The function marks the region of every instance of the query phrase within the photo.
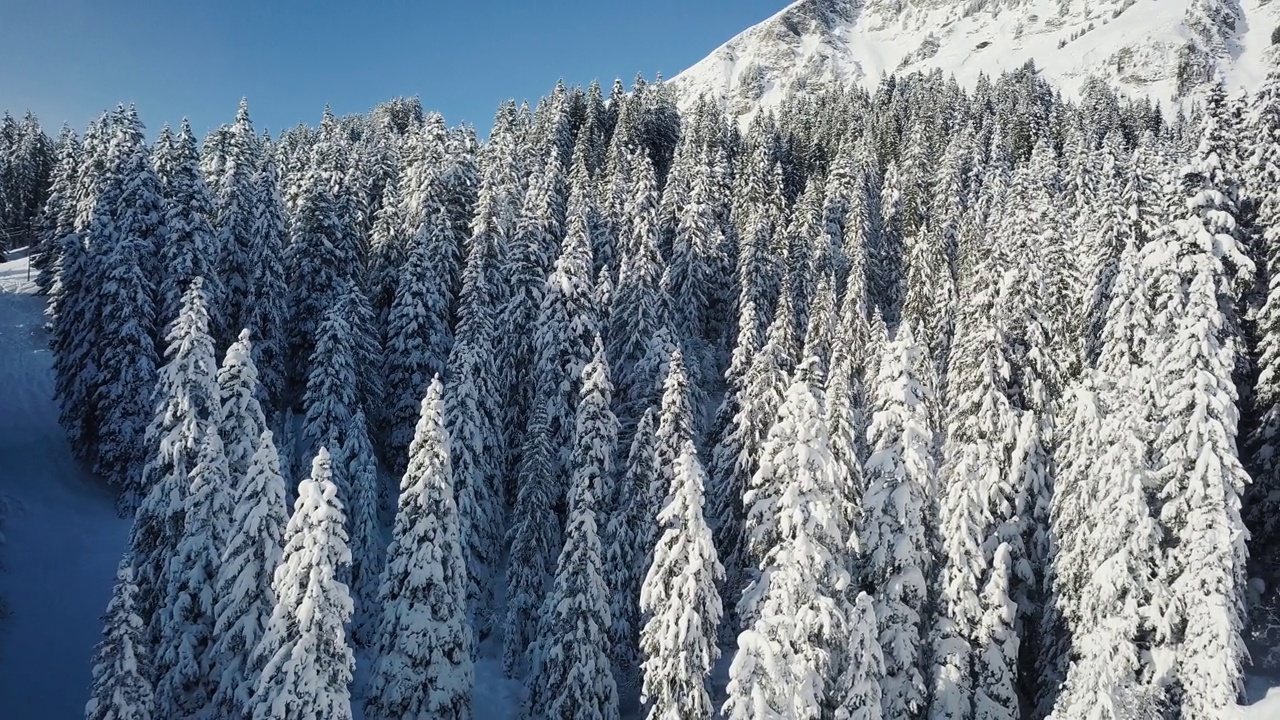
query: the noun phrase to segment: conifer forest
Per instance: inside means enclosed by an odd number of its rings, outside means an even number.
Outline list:
[[[0,239],[27,250],[44,311],[60,424],[78,463],[106,486],[132,524],[93,660],[86,720],[485,720],[476,703],[502,676],[521,686],[516,713],[529,720],[1102,720],[1231,718],[1247,673],[1280,676],[1280,69],[1254,93],[1217,86],[1182,107],[1129,98],[1094,80],[1076,98],[1058,94],[1031,64],[965,88],[941,72],[883,77],[873,92],[852,85],[815,88],[740,122],[707,97],[683,102],[663,80],[556,88],[534,106],[502,103],[486,138],[400,97],[360,114],[263,134],[243,101],[231,122],[198,139],[189,125],[146,129],[138,109],[120,105],[82,128],[51,135],[32,117],[0,121]]]

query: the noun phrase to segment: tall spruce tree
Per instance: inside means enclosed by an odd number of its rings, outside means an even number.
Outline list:
[[[378,632],[378,657],[366,696],[365,715],[371,718],[470,718],[474,674],[472,657],[473,635],[468,623],[466,598],[467,572],[464,562],[449,454],[449,440],[444,424],[443,387],[437,377],[426,392],[407,470],[402,480],[398,511],[379,596],[383,610]]]
[[[867,583],[873,588],[885,669],[882,685],[885,717],[922,717],[926,707],[927,689],[922,670],[926,656],[928,579],[934,575],[928,533],[936,479],[932,363],[928,350],[917,340],[910,325],[903,325],[881,359],[869,435],[871,454],[866,464],[867,491],[864,502],[865,525],[860,537],[865,544]]]
[[[1242,638],[1246,552],[1239,500],[1249,479],[1237,456],[1237,390],[1232,378],[1242,347],[1235,303],[1254,269],[1242,245],[1242,233],[1237,217],[1238,180],[1222,165],[1227,140],[1223,117],[1226,107],[1220,84],[1208,94],[1200,145],[1180,174],[1178,190],[1188,201],[1170,231],[1149,251],[1156,268],[1154,302],[1157,343],[1152,350],[1156,361],[1157,415],[1167,421],[1153,448],[1157,468],[1161,523],[1169,542],[1163,564],[1174,608],[1172,646],[1178,658],[1176,699],[1183,718],[1215,716],[1231,706],[1239,693],[1245,649]],[[1213,238],[1213,246],[1206,246],[1203,238]]]
[[[131,555],[126,554],[119,564],[112,598],[104,618],[104,639],[96,648],[92,669],[91,697],[85,708],[86,720],[149,720],[155,716],[152,684],[149,680],[150,659],[145,620],[139,615],[137,604],[139,590],[134,575]]]
[[[345,640],[344,626],[352,614],[352,604],[346,586],[336,578],[350,563],[343,507],[332,478],[331,458],[327,450],[321,447],[313,462],[310,476],[300,484],[293,514],[286,529],[282,559],[275,572],[272,588],[277,601],[263,636],[253,652],[251,665],[260,671],[251,702],[253,720],[301,720],[320,717],[351,720],[350,687],[355,659]]]
[[[210,182],[217,189],[212,215],[217,229],[220,254],[217,260],[218,274],[224,279],[227,292],[226,304],[220,307],[220,315],[224,315],[230,328],[250,327],[249,320],[254,314],[249,304],[254,272],[254,245],[263,240],[254,233],[255,203],[262,202],[254,179],[261,163],[260,143],[249,118],[247,100],[241,99],[234,122],[226,132],[227,143],[219,174]]]
[[[284,208],[275,166],[268,155],[253,178],[254,198],[251,231],[249,299],[244,304],[246,311],[242,327],[250,329],[254,339],[253,352],[260,379],[259,392],[266,414],[271,415],[281,409],[285,401],[285,382],[291,370],[287,367],[287,303],[290,293],[286,282],[285,247],[286,233]]]
[[[159,636],[154,658],[156,675],[155,706],[158,714],[183,717],[205,717],[209,715],[216,686],[212,673],[215,657],[209,652],[214,641],[215,611],[212,589],[216,581],[227,536],[231,507],[226,457],[215,424],[206,424],[196,465],[192,468],[184,503],[182,536],[169,563],[164,600],[157,613]]]
[[[610,664],[609,630],[610,626],[609,588],[602,572],[602,551],[596,523],[597,497],[609,497],[617,423],[610,408],[612,389],[602,340],[595,338],[592,360],[585,368],[576,417],[573,465],[574,473],[569,500],[570,511],[564,546],[557,562],[554,584],[544,603],[537,641],[533,650],[534,665],[527,682],[528,696],[523,713],[524,717],[572,717],[611,720],[618,719],[618,695]]]
[[[351,636],[356,646],[367,647],[372,643],[376,616],[378,584],[384,563],[383,537],[379,520],[381,495],[377,461],[372,444],[368,422],[363,411],[357,408],[346,429],[345,443],[340,459],[345,465],[345,474],[349,481],[351,492],[348,508],[350,545],[352,556],[350,587],[354,608]]]
[[[392,468],[400,473],[407,465],[407,453],[421,405],[420,395],[436,375],[443,376],[453,341],[451,322],[454,277],[458,265],[457,246],[452,237],[448,217],[441,208],[426,221],[409,243],[407,257],[398,277],[388,315],[386,332],[385,375],[388,392],[388,451],[392,459]]]
[[[717,632],[722,610],[717,584],[723,580],[723,569],[716,557],[711,532],[703,514],[705,479],[692,439],[685,439],[673,469],[668,502],[657,517],[664,530],[653,551],[653,559],[640,591],[640,609],[649,617],[640,634],[640,647],[645,656],[642,699],[649,704],[649,720],[664,718],[712,718],[715,713],[707,687],[708,677],[719,654]]]
[[[161,178],[164,188],[164,236],[156,249],[160,251],[163,274],[157,280],[159,293],[156,320],[157,328],[165,329],[178,316],[182,303],[182,295],[193,278],[201,277],[210,317],[210,332],[222,347],[229,342],[223,304],[225,294],[218,274],[215,238],[209,222],[212,207],[207,186],[200,171],[196,140],[188,122],[184,120],[178,134],[169,147],[167,158],[156,158],[155,163],[159,166],[163,163],[170,165],[170,171]]]
[[[213,644],[210,650],[210,680],[214,685],[212,708],[214,717],[250,717],[257,676],[250,662],[255,648],[265,633],[276,601],[271,582],[282,554],[282,537],[286,526],[285,485],[272,432],[265,429],[258,439],[255,450],[243,479],[235,483],[231,498],[230,539],[222,553],[213,584],[214,610]]]
[[[838,477],[832,461],[829,435],[818,396],[802,378],[791,384],[761,452],[761,461],[743,501],[748,510],[748,549],[755,565],[755,579],[740,600],[738,612],[748,627],[739,637],[722,714],[730,718],[752,718],[779,715],[798,718],[820,718],[844,704],[847,685],[841,681],[842,669],[849,660],[844,654],[852,608],[845,594],[851,581],[845,548],[852,529],[832,506]]]

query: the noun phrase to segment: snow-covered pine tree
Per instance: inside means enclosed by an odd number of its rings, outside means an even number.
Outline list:
[[[213,590],[221,562],[232,508],[226,459],[216,425],[205,424],[197,463],[191,470],[183,510],[182,536],[169,562],[165,598],[157,613],[158,641],[154,654],[156,713],[161,716],[198,718],[209,716],[216,683],[211,673],[215,659],[209,651],[214,640],[215,614]]]
[[[568,466],[571,454],[577,384],[584,366],[590,361],[591,342],[597,332],[604,334],[599,322],[597,304],[594,297],[592,233],[593,218],[598,214],[584,158],[580,153],[576,158],[572,174],[566,234],[553,270],[547,278],[542,294],[542,302],[535,329],[536,374],[539,379],[536,404],[545,406],[548,417],[549,444],[559,450],[551,458],[551,489],[554,505],[566,495],[571,470]]]
[[[603,539],[604,567],[611,589],[611,643],[616,666],[623,670],[638,669],[641,659],[637,640],[642,615],[639,604],[640,590],[657,535],[657,515],[660,511],[669,486],[664,477],[665,470],[658,460],[659,409],[651,406],[640,418],[629,449],[625,468],[615,495],[616,505],[609,514]],[[628,677],[619,678],[625,683],[632,679]]]
[[[154,160],[158,166],[164,161],[171,169],[162,179],[164,187],[164,235],[158,244],[163,272],[157,280],[159,293],[156,320],[157,327],[164,330],[178,317],[182,304],[182,296],[193,278],[200,276],[210,319],[210,331],[221,348],[229,344],[224,304],[224,292],[217,270],[217,249],[213,230],[209,224],[212,204],[200,170],[195,137],[188,122],[184,120],[178,134],[169,146],[169,157]]]
[[[627,209],[629,230],[623,243],[618,278],[610,310],[609,355],[618,391],[616,397],[620,400],[632,400],[645,380],[636,376],[636,369],[648,351],[648,341],[659,329],[667,326],[666,300],[661,294],[662,260],[658,253],[658,232],[657,222],[658,194],[652,166],[641,149],[633,148],[629,164],[633,184],[629,191]],[[634,416],[623,416],[619,418],[624,430],[633,428],[643,409],[638,409]]]
[[[229,295],[224,311],[232,327],[246,327],[251,312],[247,304],[252,281],[253,244],[257,241],[253,234],[254,203],[257,199],[254,177],[262,161],[260,144],[249,117],[247,101],[241,98],[234,122],[226,131],[226,145],[217,177],[212,179],[212,185],[217,188],[213,217],[216,222],[221,253],[218,262],[219,272],[225,279]]]
[[[421,405],[421,395],[436,375],[443,376],[453,341],[451,322],[454,277],[458,267],[457,247],[444,206],[440,206],[409,242],[407,256],[394,288],[386,326],[385,385],[389,392],[387,413],[388,429],[387,447],[394,471],[402,473],[408,462],[407,453]]]
[[[150,660],[145,619],[141,617],[137,606],[139,590],[134,574],[131,555],[126,553],[119,566],[112,598],[104,618],[104,638],[95,651],[92,669],[91,697],[85,708],[85,720],[150,720],[154,716],[152,684],[149,680]]]
[[[502,493],[500,453],[506,448],[502,436],[500,392],[495,353],[495,333],[491,279],[494,248],[485,246],[493,238],[486,232],[473,237],[463,287],[459,320],[445,378],[445,411],[451,445],[450,449],[468,577],[468,603],[478,638],[486,638],[492,627],[493,574],[498,565],[505,523]]]
[[[668,502],[656,518],[664,529],[653,551],[653,559],[640,591],[640,610],[649,617],[640,634],[640,647],[645,657],[642,700],[649,704],[648,720],[714,717],[715,712],[707,686],[708,677],[719,654],[717,635],[722,608],[717,586],[723,579],[723,569],[716,557],[712,535],[703,514],[705,477],[692,439],[686,438],[672,468]],[[680,366],[673,360],[673,371]]]
[[[252,460],[258,449],[262,433],[269,428],[259,400],[259,374],[253,359],[254,344],[250,338],[250,330],[242,330],[236,342],[229,347],[217,375],[219,395],[217,424],[227,460],[227,471],[234,496],[243,482]]]
[[[270,417],[281,408],[285,400],[285,382],[289,372],[286,366],[287,351],[286,302],[289,296],[285,268],[285,211],[279,189],[275,163],[266,155],[254,177],[254,197],[251,235],[249,299],[245,303],[244,327],[252,331],[254,360],[259,372],[260,396],[265,411]]]
[[[911,325],[903,324],[881,358],[869,434],[871,453],[865,468],[867,489],[863,504],[864,528],[860,535],[865,551],[865,582],[873,588],[885,668],[882,684],[885,717],[900,718],[922,717],[926,708],[927,688],[922,671],[926,657],[928,582],[934,576],[928,531],[933,506],[936,478],[933,376],[934,366],[927,348],[916,339]]]
[[[290,315],[288,320],[286,368],[290,370],[295,387],[302,384],[310,372],[309,361],[321,336],[321,326],[339,297],[356,261],[349,253],[343,216],[343,204],[334,196],[326,166],[326,155],[333,150],[331,143],[317,143],[312,153],[311,165],[303,179],[299,205],[289,224],[290,235],[285,258]]]
[[[252,699],[257,677],[250,663],[252,654],[265,632],[275,604],[272,580],[282,554],[282,538],[287,521],[284,478],[281,473],[279,458],[271,431],[263,430],[243,479],[235,483],[229,524],[230,540],[223,552],[213,586],[215,620],[210,655],[210,678],[214,686],[213,717],[249,717],[252,711]]]
[[[352,326],[351,307],[348,302],[336,302],[327,309],[314,344],[314,349],[309,365],[306,394],[304,400],[305,415],[302,428],[309,447],[316,452],[320,446],[334,447],[336,452],[345,445],[347,427],[360,404],[357,364],[356,333]],[[345,467],[333,468],[333,480],[345,505],[350,503],[350,489]],[[340,293],[344,298],[349,295],[348,291],[341,289]]]
[[[1254,317],[1257,338],[1256,363],[1258,372],[1253,399],[1258,418],[1249,439],[1253,484],[1247,494],[1246,517],[1251,537],[1251,559],[1268,573],[1268,584],[1274,583],[1280,575],[1280,544],[1275,541],[1280,535],[1280,189],[1280,65],[1271,70],[1255,96],[1255,108],[1251,123],[1252,152],[1246,167],[1253,193],[1258,197],[1256,226],[1262,229],[1261,243],[1264,250],[1265,300]],[[1273,601],[1268,609],[1280,610]]]
[[[933,684],[930,720],[960,720],[972,717],[974,664],[979,629],[983,614],[981,594],[991,558],[985,545],[995,523],[989,502],[1009,471],[1009,458],[1014,442],[1016,415],[1007,398],[1011,372],[1004,328],[995,316],[997,288],[988,282],[975,282],[966,298],[948,368],[947,440],[939,476],[940,522],[944,558],[939,580],[939,611],[933,631]],[[979,277],[991,278],[990,256],[974,273]]]
[[[522,716],[529,718],[572,717],[593,720],[618,720],[618,695],[610,664],[610,627],[609,588],[602,572],[602,551],[596,523],[597,498],[611,496],[612,464],[618,424],[610,408],[612,389],[603,342],[597,337],[593,344],[593,360],[585,367],[576,415],[573,464],[574,473],[569,500],[570,511],[564,546],[558,558],[553,586],[544,603],[537,640],[533,650],[533,668],[526,685],[528,693]]]
[[[723,241],[723,234],[715,214],[713,178],[713,166],[704,154],[700,157],[685,159],[692,167],[688,197],[680,211],[673,237],[672,251],[662,281],[664,291],[670,302],[672,327],[680,334],[678,341],[689,361],[691,375],[699,384],[714,373],[714,359],[710,354],[708,319],[709,292],[713,286],[711,259]],[[678,158],[676,168],[682,163]]]
[[[183,539],[187,498],[192,472],[210,427],[217,421],[219,396],[212,340],[207,332],[207,318],[200,282],[197,278],[186,291],[183,310],[169,332],[168,362],[161,370],[153,393],[155,416],[146,433],[149,454],[136,491],[139,504],[131,530],[130,545],[139,590],[138,613],[148,627],[148,646],[155,647],[163,630],[160,608],[166,602],[171,562]]]
[[[331,458],[322,446],[312,463],[311,476],[300,484],[293,514],[286,529],[282,559],[275,572],[272,587],[277,602],[262,638],[252,654],[251,666],[260,671],[251,702],[253,720],[307,720],[320,717],[336,720],[351,720],[350,688],[354,659],[346,642],[344,627],[353,610],[346,586],[336,578],[350,562],[343,507],[332,479]]]
[[[982,593],[983,615],[980,622],[975,650],[974,699],[973,720],[1014,720],[1020,716],[1016,674],[1019,640],[1015,627],[1016,605],[1009,595],[1011,557],[1008,545],[1002,543],[995,551],[989,579]]]
[[[841,686],[847,689],[843,700],[835,712],[835,720],[880,720],[883,716],[883,696],[881,685],[884,672],[884,663],[873,599],[866,592],[860,592],[854,601],[849,620],[849,639],[845,674],[841,679]]]
[[[879,309],[889,327],[895,326],[901,311],[905,277],[903,272],[905,259],[904,244],[905,219],[904,214],[902,179],[897,163],[890,162],[884,172],[880,197],[880,231],[868,249],[868,279],[870,295],[875,307]]]
[[[554,470],[559,467],[557,448],[552,443],[550,414],[547,403],[538,403],[530,417],[519,467],[520,482],[514,507],[512,526],[508,533],[510,548],[506,570],[507,606],[503,637],[503,669],[508,677],[517,677],[523,665],[527,649],[534,638],[546,580],[549,576],[557,549],[562,545],[560,523],[555,509],[560,497],[560,484]]]
[[[759,470],[754,473],[746,495],[748,548],[757,572],[753,584],[743,593],[738,612],[745,624],[730,671],[727,700],[722,711],[725,717],[739,719],[772,717],[819,718],[843,705],[848,688],[841,677],[846,662],[859,660],[844,657],[852,608],[847,597],[850,581],[846,548],[851,529],[832,505],[838,494],[838,476],[832,461],[829,436],[819,398],[802,378],[791,385],[761,451]]]
[[[345,463],[345,475],[350,485],[350,497],[348,503],[350,546],[352,561],[350,590],[354,607],[353,621],[350,630],[353,644],[367,648],[374,640],[374,630],[377,619],[377,599],[379,579],[383,569],[384,551],[379,509],[381,496],[377,462],[370,437],[368,423],[363,410],[357,408],[347,426],[343,450],[338,459]]]
[[[1156,689],[1143,648],[1161,604],[1153,596],[1156,561],[1160,553],[1158,530],[1146,500],[1149,471],[1146,454],[1148,430],[1140,403],[1132,403],[1133,396],[1141,398],[1150,370],[1135,366],[1133,374],[1115,378],[1088,373],[1073,393],[1071,433],[1068,437],[1064,474],[1055,499],[1055,525],[1058,549],[1053,577],[1059,605],[1071,635],[1073,658],[1061,692],[1053,708],[1053,717],[1062,720],[1093,717],[1113,719],[1155,716]]]
[[[406,262],[410,229],[406,217],[406,202],[402,195],[402,184],[406,183],[404,176],[408,170],[407,166],[403,171],[392,175],[384,189],[381,205],[377,208],[369,238],[368,261],[368,283],[372,306],[376,314],[385,322],[394,300],[403,266]],[[408,164],[407,156],[416,159],[425,153],[417,152],[417,134],[410,134],[402,151],[402,163]]]
[[[736,597],[746,585],[748,569],[756,564],[749,549],[750,535],[747,524],[747,506],[743,498],[759,465],[760,453],[788,387],[788,378],[794,355],[794,327],[790,314],[790,293],[782,293],[778,316],[770,326],[766,343],[752,358],[750,367],[742,381],[743,387],[735,401],[737,410],[726,433],[713,452],[712,467],[718,477],[716,503],[713,508],[718,552],[727,573],[723,597]],[[729,619],[733,623],[735,610],[730,612]]]
[[[156,380],[156,333],[153,284],[156,247],[163,202],[159,182],[151,168],[136,112],[117,111],[105,172],[89,226],[89,244],[101,262],[95,268],[93,302],[97,304],[96,371],[93,392],[98,446],[94,470],[125,491],[123,506],[131,510],[141,496],[139,472],[146,459],[145,431],[152,416],[151,394]]]
[[[63,238],[75,231],[75,183],[81,158],[81,148],[79,140],[75,132],[64,126],[57,142],[57,158],[50,177],[48,195],[37,220],[37,246],[31,258],[31,267],[37,271],[36,284],[41,294],[49,295],[61,271]]]
[[[378,632],[378,657],[366,696],[365,716],[374,719],[438,718],[459,720],[471,717],[471,697],[474,674],[472,660],[473,635],[468,623],[466,590],[468,582],[454,494],[448,435],[444,426],[443,388],[437,377],[426,391],[407,470],[403,478],[394,530],[379,594],[383,610]]]
[[[1204,125],[1198,148],[1180,174],[1178,191],[1186,200],[1184,214],[1173,221],[1173,230],[1150,247],[1144,261],[1154,268],[1156,345],[1153,349],[1158,416],[1167,420],[1153,447],[1160,504],[1159,516],[1168,546],[1163,563],[1174,611],[1167,620],[1173,626],[1172,648],[1178,657],[1176,699],[1184,718],[1215,716],[1234,704],[1242,681],[1245,567],[1247,534],[1240,516],[1240,498],[1249,479],[1237,456],[1237,390],[1232,378],[1243,346],[1233,307],[1244,283],[1251,281],[1255,269],[1244,251],[1237,215],[1238,180],[1223,167],[1223,154],[1228,142],[1223,130],[1224,93],[1219,83],[1206,96]]]
[[[93,297],[94,280],[97,272],[94,254],[79,233],[71,233],[62,237],[57,279],[50,292],[50,303],[46,312],[50,317],[50,348],[53,354],[54,396],[60,405],[59,422],[66,434],[73,455],[83,462],[90,462],[96,452],[97,434],[94,390],[98,377],[96,354],[98,332],[98,306]]]
[[[536,334],[527,331],[539,315],[548,274],[552,271],[565,230],[567,178],[555,137],[568,132],[567,106],[553,99],[546,104],[549,115],[546,142],[539,145],[541,171],[532,177],[519,214],[514,235],[500,274],[509,291],[497,319],[498,337],[502,339],[500,373],[507,381],[504,390],[504,414],[508,444],[503,469],[508,473],[514,471],[518,459],[524,426],[535,400]],[[507,482],[506,496],[511,497],[515,491]]]

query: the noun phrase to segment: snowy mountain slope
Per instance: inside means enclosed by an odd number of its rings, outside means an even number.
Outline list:
[[[672,80],[686,104],[704,93],[722,101],[733,116],[746,117],[760,107],[774,107],[788,94],[827,83],[855,81],[874,87],[882,73],[899,73],[940,68],[970,87],[981,73],[994,74],[1019,67],[1031,58],[1066,94],[1076,94],[1090,74],[1106,78],[1133,95],[1148,95],[1164,103],[1185,96],[1216,71],[1222,71],[1230,87],[1255,87],[1264,75],[1272,33],[1280,24],[1280,2],[1273,0],[801,0],[745,31]]]
[[[0,592],[10,612],[0,623],[0,715],[11,720],[82,717],[88,690],[93,649],[101,637],[101,616],[110,598],[115,569],[126,543],[128,522],[117,517],[111,492],[75,464],[59,423],[52,393],[51,355],[46,348],[41,299],[33,295],[25,258],[0,265],[0,458],[4,458],[0,479],[0,495],[10,499],[6,530],[8,543],[0,550]]]

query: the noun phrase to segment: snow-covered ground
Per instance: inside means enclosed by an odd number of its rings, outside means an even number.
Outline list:
[[[127,539],[128,522],[116,516],[113,497],[102,485],[75,464],[59,425],[52,395],[51,359],[43,329],[42,299],[31,294],[25,258],[0,264],[0,494],[8,498],[7,543],[1,551],[0,592],[11,613],[0,621],[0,713],[7,720],[56,720],[81,717],[88,694],[92,653],[102,631],[99,619],[109,600],[116,565]]]

